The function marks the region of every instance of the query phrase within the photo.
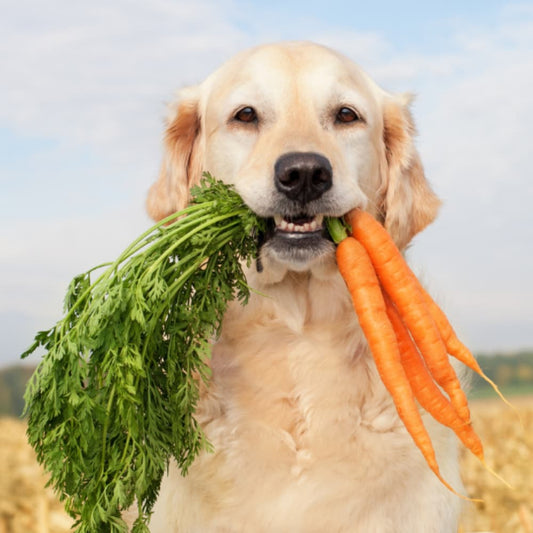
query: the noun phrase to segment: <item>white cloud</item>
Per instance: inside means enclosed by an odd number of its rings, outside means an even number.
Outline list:
[[[426,81],[417,106],[421,134],[420,145],[428,174],[445,201],[441,215],[434,227],[421,237],[414,252],[432,273],[450,300],[450,310],[457,322],[468,325],[468,334],[474,346],[486,350],[499,348],[532,346],[533,342],[533,248],[533,214],[530,207],[533,200],[533,187],[530,177],[530,125],[533,120],[533,75],[530,52],[533,44],[533,19],[530,12],[528,20],[521,12],[519,20],[504,20],[500,27],[462,34],[457,41],[460,48],[451,61],[461,67],[450,76],[435,77]]]
[[[162,102],[169,97],[176,84],[193,82],[206,74],[222,60],[238,48],[243,39],[239,31],[229,25],[225,12],[229,7],[228,2],[185,2],[159,1],[147,3],[126,1],[73,3],[65,0],[43,3],[30,2],[31,8],[23,2],[12,5],[11,12],[3,13],[1,27],[0,68],[5,79],[10,81],[0,86],[0,97],[3,103],[0,119],[23,131],[30,131],[34,134],[68,139],[75,142],[102,146],[121,145],[125,135],[140,146],[143,134],[131,134],[148,126],[153,131],[163,112]]]

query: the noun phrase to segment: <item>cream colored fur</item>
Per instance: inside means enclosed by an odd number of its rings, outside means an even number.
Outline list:
[[[150,523],[151,533],[328,533],[332,532],[387,533],[456,532],[460,503],[432,474],[404,428],[378,376],[336,264],[332,245],[324,254],[296,264],[263,249],[263,272],[249,268],[248,283],[263,294],[254,294],[247,306],[232,305],[225,318],[221,337],[212,348],[212,380],[202,394],[197,417],[215,451],[199,456],[185,477],[171,463]],[[330,213],[339,216],[356,206],[365,208],[381,219],[402,249],[414,235],[432,221],[440,204],[427,183],[413,141],[413,124],[408,110],[409,96],[392,96],[378,87],[353,63],[331,50],[308,43],[284,43],[250,50],[234,58],[197,87],[186,89],[171,109],[166,137],[166,153],[160,177],[149,194],[148,211],[158,219],[186,204],[188,187],[199,180],[203,169],[234,185],[253,210],[266,217],[275,215],[273,170],[276,159],[289,151],[315,151],[330,159],[333,170]],[[444,477],[461,490],[454,436],[425,416]],[[364,117],[364,122],[347,128],[335,124],[332,118],[340,105],[353,105]],[[260,119],[256,127],[230,120],[242,106],[254,106]]]

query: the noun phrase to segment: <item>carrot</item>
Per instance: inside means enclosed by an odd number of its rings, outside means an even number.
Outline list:
[[[485,464],[482,442],[472,428],[467,400],[448,358],[448,352],[478,373],[483,372],[467,348],[460,342],[444,314],[423,288],[405,262],[400,252],[385,229],[367,213],[355,211],[345,217],[352,227],[352,237],[348,237],[339,219],[327,219],[328,230],[337,246],[337,264],[349,290],[357,314],[375,360],[377,369],[396,406],[401,419],[432,470],[448,488],[457,494],[443,479],[438,469],[433,448],[417,408],[416,401],[440,423],[452,429],[467,448],[482,462],[484,467],[506,484],[511,486]],[[445,396],[437,385],[441,386],[450,398]]]
[[[430,371],[437,383],[445,390],[458,414],[466,423],[470,423],[470,414],[467,400],[456,374],[449,361],[446,348],[436,324],[429,312],[419,283],[385,228],[369,214],[361,210],[353,210],[345,217],[352,228],[352,234],[364,247],[368,253],[384,290],[392,299],[421,352]]]
[[[462,442],[480,461],[486,469],[508,487],[512,489],[511,485],[491,468],[485,462],[482,443],[471,424],[467,424],[457,417],[452,405],[435,384],[426,368],[423,360],[393,304],[388,297],[384,295],[387,308],[387,313],[395,331],[401,356],[401,360],[412,389],[421,406],[439,422],[451,428]]]
[[[421,291],[427,306],[432,317],[440,331],[448,353],[479,375],[490,384],[499,397],[509,406],[516,411],[515,407],[506,399],[497,386],[483,371],[468,348],[460,341],[444,313],[441,309],[422,286]]]
[[[440,472],[431,440],[424,426],[402,363],[395,332],[387,315],[386,305],[374,267],[365,248],[354,237],[347,237],[337,245],[336,256],[339,270],[346,283],[362,329],[366,337],[378,371],[384,385],[391,395],[401,420],[422,453],[428,465],[438,478],[448,489],[462,497],[443,478]]]
[[[389,297],[385,295],[386,310],[396,335],[400,352],[401,361],[414,394],[420,405],[440,423],[452,429],[465,446],[482,461],[484,460],[483,447],[481,441],[473,429],[471,424],[467,424],[459,418],[450,402],[442,393],[433,380],[423,360],[406,327]]]

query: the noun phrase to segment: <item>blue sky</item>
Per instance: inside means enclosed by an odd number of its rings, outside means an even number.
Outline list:
[[[496,24],[502,15],[502,8],[509,3],[494,0],[446,1],[421,2],[417,0],[407,1],[351,1],[339,0],[299,2],[279,0],[265,2],[259,1],[237,3],[245,9],[252,4],[259,14],[256,19],[263,21],[265,17],[270,21],[279,21],[276,25],[283,33],[282,38],[294,38],[294,34],[299,32],[298,21],[304,20],[315,25],[315,30],[328,26],[346,31],[361,33],[381,33],[397,51],[417,50],[422,49],[436,51],[441,47],[449,46],[450,33],[458,27],[478,27]],[[313,40],[313,36],[306,33],[296,37]],[[289,20],[296,21],[291,27]],[[308,28],[304,26],[303,31],[308,32]]]
[[[275,1],[201,0],[194,2],[163,0],[95,0],[91,2],[19,0],[0,0],[2,11],[0,22],[0,218],[0,365],[14,362],[38,329],[48,328],[60,317],[63,294],[72,276],[114,256],[150,223],[144,212],[144,194],[158,172],[164,110],[178,88],[199,82],[219,64],[244,47],[282,39],[310,39],[338,49],[364,67],[384,88],[394,92],[413,91],[417,96],[413,109],[419,132],[418,144],[430,181],[445,203],[438,221],[417,238],[408,258],[442,304],[469,345],[478,352],[533,347],[533,182],[530,175],[531,125],[533,118],[533,3],[488,1],[414,2]]]

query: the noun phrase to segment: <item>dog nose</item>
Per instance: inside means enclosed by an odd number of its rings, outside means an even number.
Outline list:
[[[293,152],[282,155],[277,161],[275,165],[275,183],[277,190],[282,193],[290,199],[294,200],[303,205],[322,196],[328,190],[332,187],[332,168],[328,159],[322,155],[312,152]]]

